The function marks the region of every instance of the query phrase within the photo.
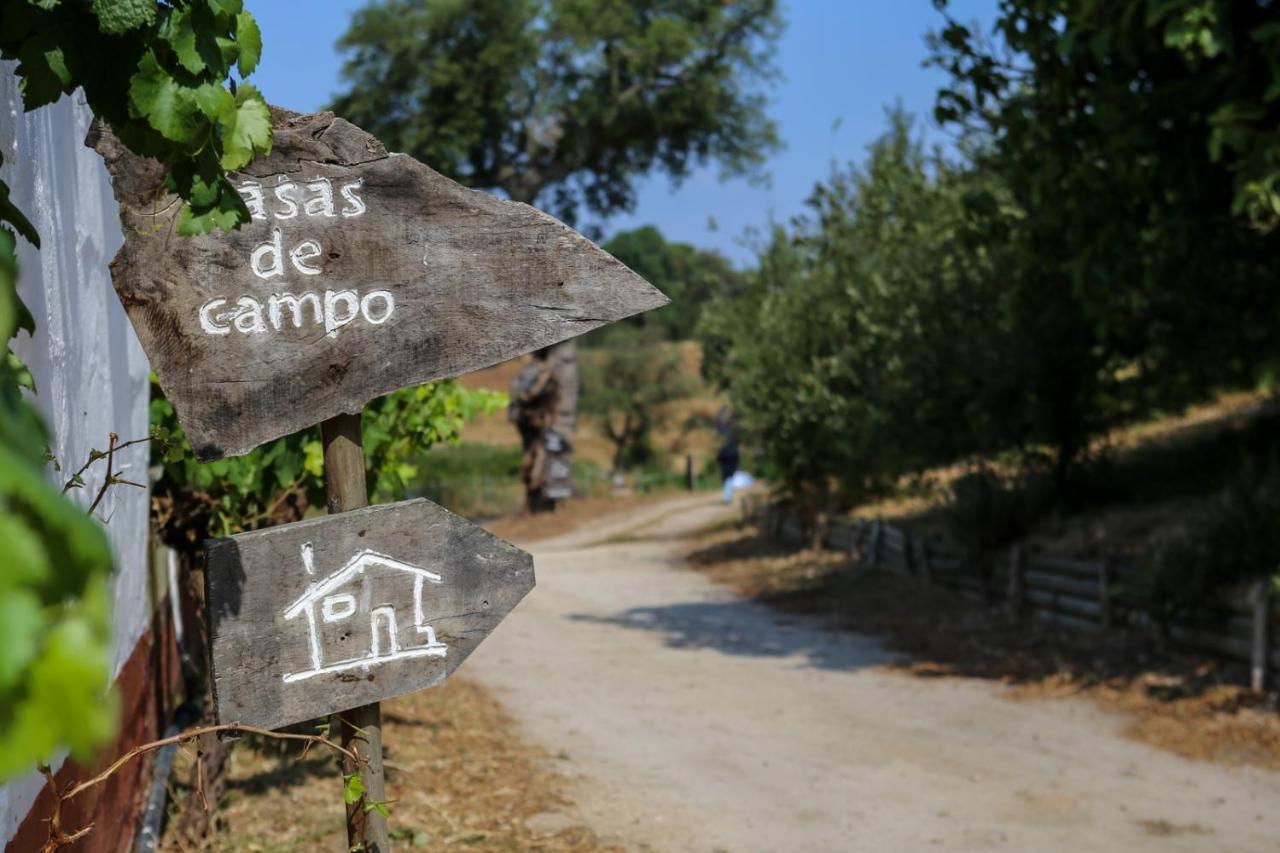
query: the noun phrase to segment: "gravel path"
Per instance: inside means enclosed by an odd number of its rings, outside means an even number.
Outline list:
[[[1123,719],[1081,701],[1010,702],[989,682],[904,677],[878,667],[891,657],[876,640],[835,631],[740,599],[681,565],[679,538],[714,522],[724,510],[702,496],[675,499],[558,539],[533,544],[539,587],[475,653],[465,673],[488,687],[573,780],[579,818],[629,848],[668,851],[1145,851],[1274,851],[1280,849],[1280,774],[1192,762],[1122,738]]]

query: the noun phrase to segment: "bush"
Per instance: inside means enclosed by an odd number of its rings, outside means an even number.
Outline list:
[[[1280,579],[1280,469],[1273,459],[1265,474],[1259,474],[1255,465],[1245,462],[1231,485],[1221,493],[1204,516],[1159,542],[1127,592],[1143,601],[1150,613],[1161,621],[1203,617],[1214,610],[1215,596],[1223,588],[1269,577]]]
[[[982,469],[956,480],[952,485],[953,498],[948,509],[948,519],[954,538],[973,556],[986,554],[1024,539],[1034,525],[1052,507],[1052,491],[1046,479],[1038,476],[1010,476],[997,474],[989,469]]]

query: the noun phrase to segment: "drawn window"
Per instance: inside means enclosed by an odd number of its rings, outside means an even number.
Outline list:
[[[354,594],[337,594],[326,597],[323,602],[322,608],[323,618],[326,623],[339,621],[352,615],[356,608]]]

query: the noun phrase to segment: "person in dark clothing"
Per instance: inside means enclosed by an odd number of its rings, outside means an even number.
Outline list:
[[[725,438],[716,458],[724,486],[725,502],[729,504],[732,500],[735,478],[740,466],[740,452],[738,431],[728,406],[720,408],[715,420],[717,431]]]

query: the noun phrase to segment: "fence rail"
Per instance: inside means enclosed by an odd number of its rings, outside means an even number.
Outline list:
[[[1136,580],[1137,568],[1104,560],[1085,560],[1028,551],[1020,543],[1009,548],[1006,559],[975,561],[965,555],[946,551],[905,529],[878,520],[833,522],[822,532],[823,547],[851,553],[865,565],[907,575],[924,584],[940,586],[989,605],[1003,604],[1008,612],[1080,630],[1097,631],[1121,627],[1147,629],[1160,625],[1169,638],[1188,648],[1249,664],[1252,689],[1263,690],[1270,674],[1280,670],[1280,614],[1266,580],[1228,590],[1204,608],[1209,615],[1197,623],[1161,623],[1123,591]],[[810,542],[798,521],[782,514],[770,504],[749,504],[746,515],[784,540]]]

